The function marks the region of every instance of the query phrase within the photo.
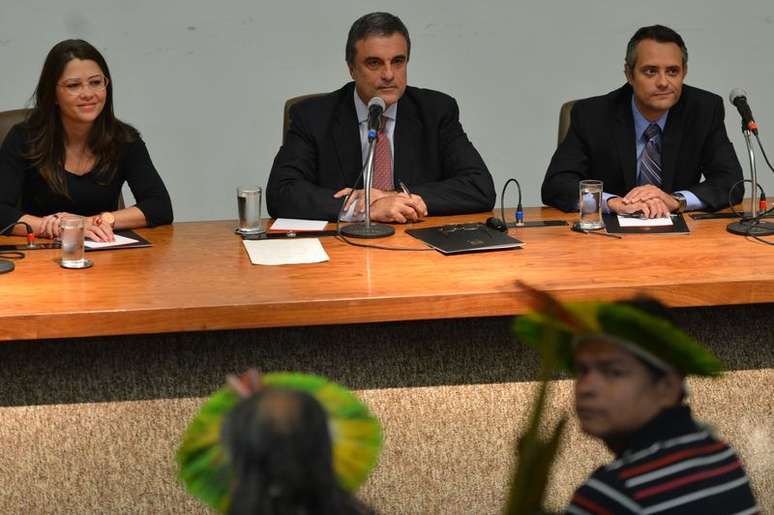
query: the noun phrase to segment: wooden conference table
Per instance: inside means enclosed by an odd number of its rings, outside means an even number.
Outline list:
[[[614,299],[640,292],[653,295],[672,307],[689,307],[774,302],[774,254],[771,247],[725,232],[726,220],[694,221],[687,217],[691,235],[629,235],[620,240],[570,232],[567,226],[513,229],[509,233],[525,242],[524,249],[443,257],[437,252],[397,252],[354,247],[330,237],[321,239],[331,261],[322,264],[269,267],[251,265],[231,221],[185,223],[137,231],[152,242],[152,248],[88,253],[96,265],[90,269],[72,271],[57,267],[58,250],[30,251],[14,272],[0,277],[0,340],[12,340],[275,327],[515,315],[528,309],[514,282],[519,279],[568,299],[594,298]],[[421,243],[403,232],[408,226],[398,226],[396,236],[371,242],[387,245],[422,248]],[[419,227],[485,219],[485,214],[432,218],[412,226]],[[573,218],[547,207],[526,209],[527,220]]]
[[[536,384],[537,354],[512,339],[510,317],[528,309],[514,282],[519,279],[568,299],[614,299],[646,292],[677,308],[675,315],[689,332],[712,347],[732,372],[720,383],[693,381],[690,403],[739,448],[761,499],[774,499],[768,436],[774,435],[774,397],[767,393],[774,389],[774,340],[771,330],[774,296],[774,251],[769,246],[725,232],[726,220],[687,221],[692,233],[672,236],[640,235],[618,239],[573,233],[566,227],[513,229],[509,232],[526,243],[524,249],[450,256],[434,252],[398,252],[354,247],[330,237],[321,240],[331,261],[317,265],[252,266],[231,221],[185,223],[137,231],[153,243],[152,248],[89,252],[94,268],[70,271],[58,267],[59,250],[33,250],[0,280],[0,510],[15,513],[206,513],[175,481],[174,451],[185,427],[206,396],[223,384],[225,375],[253,367],[263,370],[294,370],[322,374],[357,391],[382,422],[386,439],[379,466],[359,494],[381,513],[498,513],[504,505],[516,434],[523,423]],[[548,493],[549,509],[559,510],[586,475],[606,459],[605,451],[571,425]],[[553,416],[569,410],[571,382],[557,381],[551,406]],[[422,248],[400,225],[395,236],[372,243]],[[416,227],[484,220],[488,214],[427,219]],[[551,209],[527,209],[526,220],[574,218]]]

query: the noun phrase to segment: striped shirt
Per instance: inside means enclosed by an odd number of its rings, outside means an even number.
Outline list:
[[[630,438],[628,447],[610,464],[597,469],[575,493],[565,512],[573,515],[652,514],[754,514],[760,513],[750,487],[749,480],[735,451],[730,446],[714,437],[710,432],[695,423],[687,406],[680,406],[666,410],[649,422]]]

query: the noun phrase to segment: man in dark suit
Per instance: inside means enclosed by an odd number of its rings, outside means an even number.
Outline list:
[[[625,68],[627,84],[609,94],[579,101],[573,106],[569,132],[552,157],[542,187],[543,203],[568,211],[578,210],[580,180],[594,179],[603,181],[603,211],[622,214],[641,212],[647,217],[658,217],[686,210],[716,210],[741,201],[743,189],[730,190],[742,177],[741,167],[725,129],[722,99],[718,95],[683,84],[687,69],[687,50],[681,36],[667,27],[656,25],[639,29],[628,43]]]
[[[349,32],[346,50],[346,60],[353,80],[337,91],[298,103],[290,111],[291,122],[285,142],[275,158],[267,188],[267,204],[271,217],[283,217],[336,220],[341,210],[349,220],[362,216],[364,195],[362,189],[354,191],[346,206],[341,206],[351,187],[362,188],[362,181],[356,185],[367,154],[367,104],[373,97],[380,96],[387,105],[377,140],[373,189],[371,193],[371,218],[376,221],[406,223],[428,215],[458,214],[491,210],[496,199],[492,178],[481,157],[467,137],[459,121],[459,109],[454,98],[439,92],[407,86],[406,81],[411,39],[406,28],[399,18],[387,13],[371,13],[356,20]]]

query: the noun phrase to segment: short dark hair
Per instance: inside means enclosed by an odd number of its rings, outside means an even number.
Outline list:
[[[384,12],[373,12],[365,15],[356,20],[352,25],[348,35],[345,52],[345,57],[347,64],[351,65],[354,63],[356,51],[355,48],[356,42],[373,35],[387,37],[397,33],[401,34],[405,38],[407,45],[407,58],[409,57],[411,46],[410,36],[406,27],[402,21],[397,16]]]
[[[637,55],[637,46],[640,41],[648,39],[654,40],[660,43],[674,43],[680,48],[682,55],[682,62],[684,69],[688,61],[688,51],[682,38],[677,32],[670,28],[662,25],[653,25],[639,28],[629,41],[627,47],[625,59],[625,63],[628,70],[633,71],[636,63]]]

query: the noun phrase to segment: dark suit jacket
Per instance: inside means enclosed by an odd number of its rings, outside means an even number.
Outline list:
[[[579,101],[573,106],[568,134],[552,157],[542,187],[542,199],[545,204],[567,211],[577,210],[578,198],[578,181],[585,179],[595,179],[604,181],[603,191],[622,196],[636,186],[636,153],[633,116],[631,108],[632,89],[628,84],[608,94]],[[680,101],[670,109],[662,139],[662,189],[667,192],[689,190],[705,203],[708,210],[717,210],[728,206],[730,188],[742,178],[742,170],[724,126],[724,112],[722,100],[719,96],[703,90],[684,85]],[[732,197],[734,203],[741,201],[743,190],[740,186]]]
[[[362,168],[361,142],[353,96],[354,83],[350,83],[335,92],[300,102],[290,109],[291,122],[285,143],[280,149],[274,161],[267,186],[267,205],[271,217],[282,217],[336,220],[343,199],[334,199],[333,194],[340,189],[353,186]],[[457,103],[452,97],[432,90],[408,87],[399,101],[394,136],[394,179],[405,183],[412,192],[423,197],[430,215],[458,214],[492,210],[496,196],[492,178],[481,157],[467,137],[460,123]]]

